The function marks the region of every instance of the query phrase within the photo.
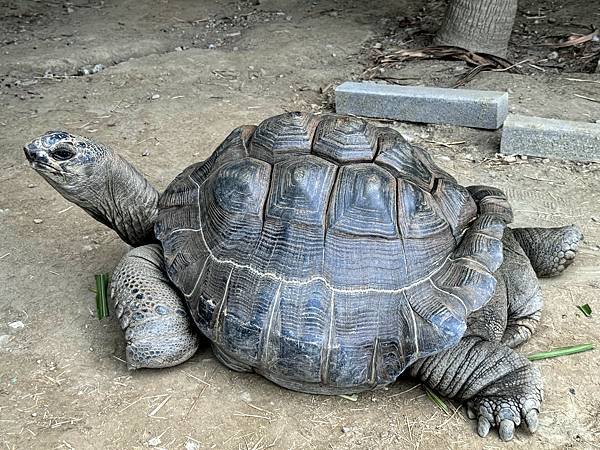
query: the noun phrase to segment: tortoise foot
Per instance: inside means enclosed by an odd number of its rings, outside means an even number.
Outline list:
[[[467,405],[467,413],[470,418],[478,420],[477,431],[481,437],[486,437],[492,427],[497,427],[501,440],[508,441],[513,439],[515,429],[524,422],[528,430],[533,433],[537,430],[539,424],[538,417],[543,394],[541,384],[535,381],[541,380],[539,370],[533,366],[526,366],[519,370],[511,373],[496,382],[489,390],[500,391],[494,394],[478,396],[469,401]],[[498,390],[498,385],[505,386],[503,390]]]
[[[583,239],[583,235],[578,227],[571,225],[569,226],[554,228],[518,228],[513,230],[514,235],[524,251],[527,254],[538,277],[552,277],[560,274],[573,262],[578,250],[579,242]]]

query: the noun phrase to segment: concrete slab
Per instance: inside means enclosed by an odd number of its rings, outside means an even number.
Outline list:
[[[336,88],[336,109],[338,113],[399,120],[413,122],[446,124],[488,129],[499,129],[508,113],[508,96],[506,92],[412,86],[387,85],[372,83],[345,82]]]
[[[507,118],[503,127],[500,152],[506,154],[515,154],[586,161],[600,161],[600,124],[552,119],[511,114]]]

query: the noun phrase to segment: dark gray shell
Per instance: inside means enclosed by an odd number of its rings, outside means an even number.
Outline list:
[[[406,142],[399,133],[387,128],[378,128],[356,118],[289,113],[265,120],[257,127],[246,126],[235,129],[207,161],[189,167],[171,183],[161,198],[156,232],[163,245],[168,275],[185,296],[196,324],[228,360],[249,366],[279,384],[302,391],[331,393],[363,390],[392,382],[413,361],[453,345],[463,336],[467,314],[489,301],[495,287],[493,273],[502,261],[501,238],[505,224],[498,214],[479,211],[469,192],[433,163],[425,151]]]

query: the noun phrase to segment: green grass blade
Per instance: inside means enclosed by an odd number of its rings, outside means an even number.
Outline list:
[[[590,317],[592,314],[592,310],[589,304],[585,303],[587,304],[580,305],[577,305],[577,308],[583,313],[585,317]]]
[[[451,415],[449,407],[446,404],[441,398],[426,386],[424,384],[424,388],[428,398],[440,409],[447,415]]]
[[[107,295],[108,281],[108,274],[95,274],[96,290],[96,296],[97,316],[99,320],[109,316],[108,300]]]
[[[563,356],[589,351],[595,349],[594,344],[588,343],[573,346],[557,348],[546,352],[541,352],[529,355],[528,356],[529,361],[534,361]]]

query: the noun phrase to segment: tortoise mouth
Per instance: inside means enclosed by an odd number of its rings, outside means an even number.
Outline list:
[[[32,168],[33,168],[37,171],[50,173],[56,175],[64,175],[65,173],[64,171],[48,163],[36,160],[32,160],[30,161]]]

